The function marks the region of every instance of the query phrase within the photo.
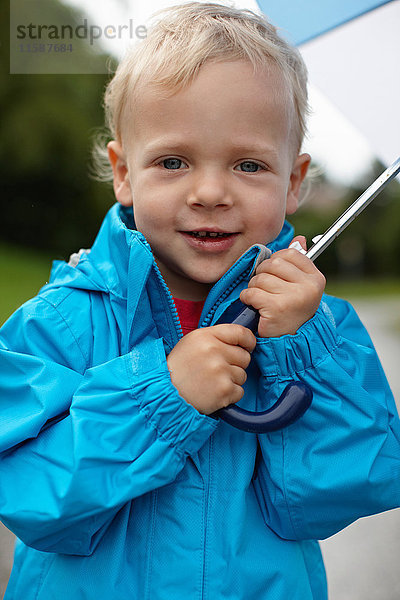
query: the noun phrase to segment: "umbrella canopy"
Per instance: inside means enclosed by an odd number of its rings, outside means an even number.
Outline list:
[[[314,0],[304,0],[300,3],[276,0],[258,0],[259,7],[274,23],[287,32],[289,37],[294,44],[300,45],[316,37],[372,10],[388,2],[388,0],[381,1],[371,0],[338,0],[334,2],[318,2]]]
[[[236,3],[255,9],[260,8],[291,42],[299,46],[308,68],[311,87],[318,91],[311,94],[311,101],[317,103],[313,107],[315,114],[314,120],[318,120],[318,106],[325,106],[321,94],[341,112],[350,125],[347,135],[351,137],[352,126],[356,128],[364,138],[366,142],[362,152],[365,157],[367,145],[372,154],[388,165],[400,155],[400,83],[398,61],[400,54],[400,1],[352,0],[337,0],[333,2],[320,2],[316,0],[304,0],[300,3],[287,0],[283,2],[279,0],[240,0]],[[306,147],[315,155],[312,148],[316,148],[319,160],[330,162],[328,157],[323,156],[324,152],[335,153],[335,148],[319,150],[317,141],[312,138]],[[353,152],[348,139],[342,139],[343,154]],[[318,126],[314,126],[311,118],[310,135],[318,135]],[[354,142],[353,154],[359,153],[358,144]],[[339,162],[341,157],[338,141],[336,151]],[[358,162],[355,155],[350,161]]]
[[[309,70],[311,84],[321,91],[362,134],[368,142],[372,152],[385,164],[391,164],[400,154],[400,84],[398,60],[400,53],[400,0],[387,3],[383,6],[308,42],[300,48]],[[344,138],[343,146],[349,143]]]

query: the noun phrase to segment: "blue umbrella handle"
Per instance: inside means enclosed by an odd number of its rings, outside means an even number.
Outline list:
[[[281,395],[274,405],[268,410],[260,412],[253,412],[247,411],[235,405],[231,405],[216,412],[215,415],[234,427],[248,432],[257,433],[266,433],[279,430],[290,425],[299,419],[311,405],[313,394],[311,388],[306,384],[302,382],[290,382],[286,387]],[[245,306],[231,323],[242,325],[249,328],[256,334],[259,318],[258,312],[251,307]]]

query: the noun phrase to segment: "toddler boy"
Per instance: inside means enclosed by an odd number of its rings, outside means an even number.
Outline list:
[[[370,340],[349,304],[323,295],[325,280],[314,264],[297,250],[287,248],[294,236],[284,217],[295,212],[310,156],[301,153],[307,103],[305,68],[300,57],[264,19],[252,13],[219,5],[195,3],[169,9],[143,42],[123,60],[106,93],[107,119],[114,139],[107,145],[117,203],[109,212],[90,253],[83,255],[76,267],[57,262],[51,283],[7,321],[0,333],[1,368],[0,385],[5,425],[0,435],[2,490],[0,494],[0,513],[4,522],[20,539],[6,597],[42,600],[74,598],[145,599],[210,598],[320,600],[327,597],[325,575],[317,540],[329,536],[360,517],[399,505],[399,422],[394,402]],[[249,410],[269,408],[290,380],[303,380],[313,388],[314,402],[303,418],[283,431],[260,435],[244,433],[210,416],[219,408],[238,401]],[[238,297],[261,313],[257,337],[241,326],[215,323]],[[201,309],[199,327],[182,337],[179,315]],[[274,255],[258,264],[266,243]]]

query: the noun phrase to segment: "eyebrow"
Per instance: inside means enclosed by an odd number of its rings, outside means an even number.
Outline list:
[[[277,156],[277,151],[273,148],[262,143],[257,143],[251,142],[247,143],[245,142],[243,143],[232,143],[231,148],[234,152],[242,153],[249,153],[266,154],[270,156]]]
[[[185,149],[190,147],[185,140],[181,139],[175,139],[161,138],[157,140],[150,143],[145,149],[146,155],[165,151],[168,152],[172,152],[175,150],[180,150]]]
[[[151,142],[145,149],[146,156],[156,153],[178,153],[183,151],[190,150],[190,145],[185,138],[161,138]],[[236,154],[243,154],[243,156],[248,156],[252,154],[267,155],[268,157],[275,158],[278,156],[276,149],[262,143],[241,141],[242,142],[230,142],[229,146],[229,150]]]

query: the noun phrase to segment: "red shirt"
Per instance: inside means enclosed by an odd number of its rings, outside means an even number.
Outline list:
[[[189,333],[198,327],[199,322],[202,310],[204,305],[204,301],[193,301],[173,298],[178,314],[183,333],[184,336]]]

